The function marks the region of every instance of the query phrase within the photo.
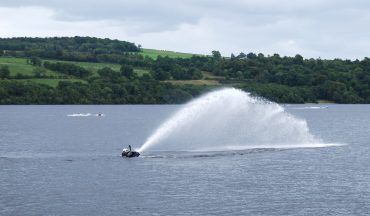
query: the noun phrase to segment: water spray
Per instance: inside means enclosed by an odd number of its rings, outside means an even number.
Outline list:
[[[286,148],[309,147],[317,145],[322,145],[322,142],[310,134],[306,121],[298,118],[284,111],[284,108],[278,104],[259,98],[251,96],[251,94],[235,88],[224,88],[206,94],[186,104],[161,124],[145,142],[138,151],[143,152],[149,150],[186,151],[203,151],[234,150],[254,148]]]

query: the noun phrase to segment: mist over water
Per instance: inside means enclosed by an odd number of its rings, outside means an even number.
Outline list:
[[[297,118],[284,111],[284,108],[278,104],[258,98],[252,96],[248,93],[234,88],[226,88],[208,93],[186,104],[157,128],[138,151],[143,152],[147,150],[190,151],[207,151],[230,150],[238,150],[256,148],[288,148],[311,147],[322,147],[326,145],[309,133],[309,129],[305,120]]]

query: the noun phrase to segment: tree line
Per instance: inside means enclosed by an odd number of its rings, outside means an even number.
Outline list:
[[[126,53],[139,52],[140,48],[133,43],[124,41],[106,39],[102,39],[91,37],[81,37],[78,36],[74,37],[61,37],[39,38],[22,37],[14,38],[0,38],[0,55],[5,55],[17,57],[31,57],[35,56],[48,59],[56,59],[70,61],[103,62],[111,62],[118,63],[120,60],[120,56]]]
[[[195,86],[175,86],[169,83],[161,83],[154,80],[138,80],[130,81],[124,78],[113,83],[102,79],[92,80],[88,83],[64,81],[60,81],[57,87],[54,88],[47,85],[35,83],[31,81],[7,80],[0,80],[0,104],[172,104],[183,103],[200,94],[205,89]]]

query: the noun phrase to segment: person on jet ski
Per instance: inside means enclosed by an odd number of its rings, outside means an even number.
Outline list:
[[[140,153],[132,150],[130,145],[129,144],[128,149],[123,149],[122,153],[122,157],[139,157],[140,155]]]
[[[132,156],[131,144],[130,146],[129,144],[128,149],[127,156],[130,157]]]

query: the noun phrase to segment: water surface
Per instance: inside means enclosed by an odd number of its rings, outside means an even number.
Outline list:
[[[149,152],[143,157],[132,159],[124,159],[119,156],[121,149],[128,144],[138,148],[160,123],[179,107],[171,105],[160,105],[156,106],[0,106],[0,215],[123,215],[127,213],[141,215],[368,215],[370,211],[370,123],[370,105],[327,105],[328,108],[312,108],[318,105],[289,105],[285,107],[287,111],[306,120],[312,134],[328,143],[341,143],[347,145],[338,147],[286,149],[258,149],[220,153]],[[90,116],[67,116],[79,113],[90,113]],[[104,113],[105,117],[98,117],[93,115],[100,112]]]

